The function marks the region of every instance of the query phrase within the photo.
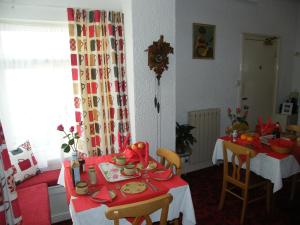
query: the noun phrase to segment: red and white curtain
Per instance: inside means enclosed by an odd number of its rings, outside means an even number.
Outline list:
[[[17,196],[16,187],[14,181],[13,174],[13,170],[6,145],[2,128],[1,121],[0,122],[0,177],[1,181],[0,188],[0,225],[10,225],[21,224],[22,219]]]
[[[77,128],[82,138],[79,144],[79,148],[90,155],[103,155],[118,152],[118,133],[120,132],[122,140],[126,136],[129,131],[129,117],[127,93],[127,87],[125,63],[124,28],[124,17],[122,13],[109,11],[77,9],[68,8],[68,16],[72,72],[75,112],[76,122],[83,121],[83,126]]]

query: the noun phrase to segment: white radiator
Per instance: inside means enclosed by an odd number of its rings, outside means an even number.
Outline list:
[[[220,108],[215,108],[211,109],[206,109],[188,112],[188,124],[195,127],[192,131],[192,133],[197,140],[192,147],[192,155],[190,159],[189,165],[186,165],[187,172],[196,170],[207,167],[212,165],[212,155],[215,143],[217,139],[220,135]]]

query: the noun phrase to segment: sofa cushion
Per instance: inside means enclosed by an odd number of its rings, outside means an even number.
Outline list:
[[[58,177],[59,177],[60,169],[56,170],[44,171],[39,174],[28,179],[17,185],[17,190],[21,188],[32,186],[38,184],[45,183],[49,186],[53,186],[57,185]]]
[[[17,184],[23,181],[24,180],[29,178],[39,173],[39,169],[37,163],[37,162],[31,148],[30,142],[26,141],[14,150],[10,150],[9,153],[10,158],[13,165],[14,171],[14,177],[15,181]]]
[[[18,190],[19,202],[21,213],[23,220],[23,221],[22,225],[51,225],[50,209],[48,193],[48,187],[46,183],[41,183],[43,184],[39,184],[32,186],[24,188]]]

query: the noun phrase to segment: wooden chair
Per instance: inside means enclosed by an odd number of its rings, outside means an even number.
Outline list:
[[[295,195],[296,185],[296,184],[300,182],[300,173],[293,175],[292,178],[291,187],[290,200],[293,200]],[[287,131],[293,134],[297,137],[300,138],[300,125],[288,125],[286,128]]]
[[[180,156],[175,152],[165,148],[161,148],[157,149],[157,155],[161,158],[160,163],[166,167],[167,168],[175,168],[176,172],[176,175],[181,176],[182,169],[181,160]]]
[[[160,209],[162,209],[160,220],[160,225],[166,225],[167,221],[169,206],[173,199],[173,196],[170,194],[165,194],[160,196],[147,200],[129,204],[118,206],[108,208],[105,214],[108,219],[113,220],[114,220],[114,225],[119,225],[119,219],[124,218],[134,218],[133,222],[131,223],[134,225],[140,224],[142,216],[146,221],[146,224],[148,225],[152,224],[152,221],[149,215],[156,211]]]
[[[251,172],[250,171],[250,158],[255,156],[255,152],[250,149],[230,142],[224,141],[223,150],[224,165],[223,178],[223,184],[222,188],[220,201],[219,205],[219,209],[223,208],[226,195],[227,192],[240,199],[243,201],[241,217],[240,218],[240,224],[243,224],[247,205],[248,204],[266,197],[267,212],[271,211],[270,210],[271,184],[268,180],[267,180]],[[249,199],[249,190],[260,187],[264,187],[266,189],[266,193],[250,200]],[[229,164],[228,158],[228,153],[232,153],[231,162]],[[242,168],[243,164],[245,164],[245,169]],[[236,191],[235,190],[241,191],[240,193]]]

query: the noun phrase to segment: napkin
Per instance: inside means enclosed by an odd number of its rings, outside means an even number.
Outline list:
[[[92,197],[97,200],[101,200],[102,202],[102,200],[106,202],[111,202],[112,200],[109,192],[107,187],[105,186],[103,186],[100,191],[96,192]]]
[[[166,169],[168,170],[161,171],[159,170],[154,172],[150,172],[148,173],[151,178],[166,179],[167,179],[171,176],[172,170],[170,169]]]

